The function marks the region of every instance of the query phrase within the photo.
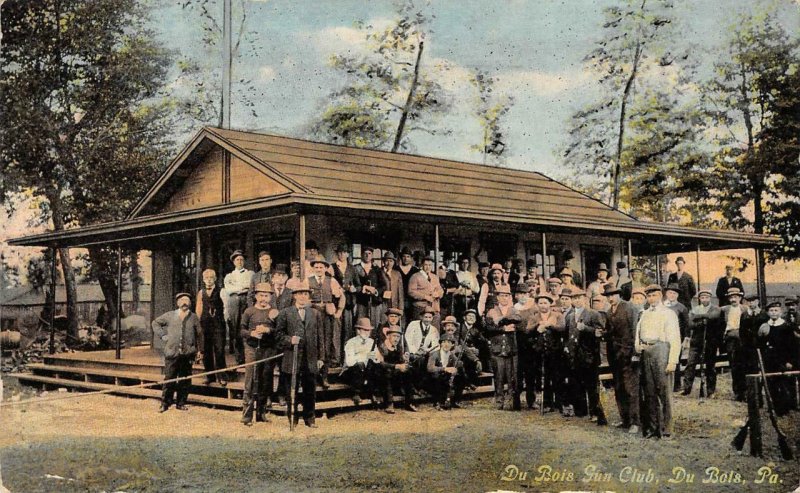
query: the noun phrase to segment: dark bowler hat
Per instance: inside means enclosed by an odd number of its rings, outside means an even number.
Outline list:
[[[177,300],[183,297],[188,297],[191,302],[192,298],[191,294],[184,292],[180,292],[175,295],[174,299],[177,303]]]
[[[514,293],[528,293],[531,289],[529,285],[525,282],[519,282],[514,288]]]
[[[367,251],[372,252],[374,252],[375,248],[371,246],[363,246],[361,250],[362,252],[362,253]]]
[[[644,290],[645,293],[648,294],[652,292],[658,291],[662,291],[662,289],[660,285],[656,284],[649,284]]]
[[[388,250],[384,252],[383,256],[383,260],[396,260],[395,255],[390,251]]]
[[[401,250],[399,254],[400,256],[407,255],[412,255],[412,253],[410,249],[406,246],[404,246]]]
[[[478,315],[477,310],[473,309],[469,309],[464,312],[464,317],[466,317],[466,315],[470,313],[476,316],[476,319]]]
[[[623,269],[627,267],[627,264],[623,261],[619,261],[616,263],[616,267],[619,269]]]
[[[680,294],[681,291],[678,285],[674,283],[670,283],[665,289],[667,291],[673,291]]]
[[[229,257],[232,263],[235,259],[235,258],[239,256],[244,257],[244,252],[243,254],[242,250],[237,249]]]
[[[684,258],[681,256],[679,256],[675,261],[676,265],[679,261],[680,262],[686,263]]]
[[[311,249],[315,250],[319,250],[319,248],[317,244],[314,240],[307,240],[305,244],[305,249],[309,250]]]
[[[466,261],[470,261],[470,259],[469,257],[465,255],[461,255],[458,259],[458,262],[459,264],[466,260]]]
[[[343,244],[338,244],[335,248],[334,252],[349,252],[349,249],[347,245],[342,243]]]
[[[749,301],[759,300],[759,296],[756,294],[752,294],[745,296],[744,300]]]
[[[536,268],[537,266],[537,264],[535,260],[533,259],[528,259],[526,262],[526,267],[528,270],[532,268]]]
[[[559,296],[560,297],[565,297],[563,296],[570,297],[571,297],[572,293],[572,292],[571,288],[564,288],[560,291]]]
[[[270,252],[263,250],[259,252],[256,258],[259,259],[263,256],[266,255],[271,257],[271,256]]]
[[[403,315],[403,311],[397,308],[388,308],[385,313],[387,316],[392,315],[402,316]]]
[[[766,306],[766,310],[767,309],[775,307],[781,308],[781,303],[778,301],[773,301]]]
[[[281,274],[288,275],[287,272],[287,268],[286,264],[277,264],[273,269],[271,273],[273,275],[277,274]]]
[[[602,294],[602,295],[607,297],[608,296],[621,293],[621,289],[618,287],[616,287],[609,283],[604,285],[604,290]]]
[[[443,332],[440,336],[440,340],[439,338],[440,343],[446,342],[450,342],[455,343],[455,339],[453,335],[446,332]]]
[[[479,262],[478,267],[481,268],[487,268],[491,265],[487,262]]]
[[[609,271],[606,264],[604,263],[600,263],[598,268],[597,271],[600,272],[600,271],[604,271],[608,273]]]
[[[797,305],[798,303],[798,299],[795,297],[791,296],[786,298],[785,297],[784,303],[786,306],[793,305]]]

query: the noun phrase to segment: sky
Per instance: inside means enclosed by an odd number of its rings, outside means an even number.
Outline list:
[[[557,156],[564,150],[570,115],[599,96],[599,87],[593,74],[585,70],[583,59],[602,35],[603,8],[616,2],[609,0],[577,0],[433,1],[425,10],[434,16],[426,42],[423,70],[445,61],[453,68],[437,78],[450,93],[453,103],[452,111],[433,125],[453,131],[448,135],[431,136],[421,133],[412,134],[414,153],[480,163],[481,156],[468,148],[482,136],[479,124],[471,114],[475,95],[467,80],[470,70],[479,68],[498,78],[497,92],[513,95],[515,102],[506,119],[508,166],[542,172],[557,179],[565,177]],[[332,90],[342,86],[344,78],[328,65],[330,54],[359,54],[364,48],[363,34],[353,27],[358,19],[373,25],[384,25],[395,15],[393,2],[384,0],[279,0],[261,1],[245,0],[249,15],[248,26],[256,38],[254,56],[248,49],[234,67],[234,78],[252,79],[259,92],[255,108],[259,118],[253,118],[246,107],[233,101],[232,127],[303,138],[309,125],[318,119]],[[710,65],[737,15],[774,2],[739,0],[675,1],[684,41],[692,43],[703,64]],[[214,64],[222,55],[204,50],[198,13],[181,8],[178,1],[164,0],[154,12],[153,27],[164,44],[181,56],[200,58]],[[780,3],[783,23],[792,31],[800,31],[800,5],[786,1]],[[222,0],[210,0],[211,11],[222,12]]]

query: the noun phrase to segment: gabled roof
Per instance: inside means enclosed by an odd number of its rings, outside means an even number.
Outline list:
[[[111,232],[123,233],[118,238],[141,233],[149,228],[164,231],[179,224],[192,227],[200,221],[219,220],[229,214],[297,205],[468,220],[513,223],[550,229],[568,229],[574,231],[601,231],[611,236],[643,236],[675,243],[700,243],[719,248],[775,245],[778,240],[774,237],[741,232],[709,230],[669,224],[640,221],[539,173],[420,156],[354,148],[258,133],[204,127],[176,158],[124,221],[13,240],[12,244],[31,245],[65,241],[75,245],[92,241],[104,241]],[[260,171],[289,192],[190,210],[165,212],[163,205],[182,185],[197,164],[211,151],[220,148]]]

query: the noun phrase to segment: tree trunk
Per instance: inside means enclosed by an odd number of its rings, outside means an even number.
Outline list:
[[[613,172],[612,199],[612,208],[616,210],[619,208],[621,162],[622,157],[627,108],[627,104],[632,87],[638,72],[638,66],[641,56],[641,42],[639,41],[636,46],[633,62],[630,75],[627,80],[623,91],[620,109],[619,127],[617,145],[616,158]]]
[[[406,102],[403,109],[391,152],[395,153],[398,151],[403,135],[406,122],[413,105],[413,100],[418,83],[421,58],[423,52],[424,42],[420,41],[415,65],[413,79],[408,94]]]
[[[114,272],[117,270],[111,265],[111,258],[110,253],[97,246],[89,248],[89,253],[94,273],[97,278],[105,299],[106,311],[106,318],[103,322],[103,328],[109,330],[116,319],[117,313],[117,285]]]
[[[59,248],[58,251],[62,269],[62,274],[64,279],[66,298],[66,313],[68,324],[68,334],[74,337],[78,336],[78,324],[77,295],[76,280],[75,275],[71,267],[70,254],[69,248]],[[60,190],[54,189],[46,193],[47,198],[51,209],[51,217],[55,231],[63,231],[65,228],[63,210],[63,206],[60,195]]]

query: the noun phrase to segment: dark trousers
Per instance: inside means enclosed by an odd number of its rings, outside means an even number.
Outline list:
[[[632,355],[624,355],[614,354],[610,359],[616,402],[621,420],[624,427],[629,427],[633,425],[641,426],[640,413],[640,371],[638,363],[632,362],[631,359]]]
[[[267,399],[272,397],[274,386],[274,374],[275,360],[245,367],[245,379],[243,391],[243,408],[249,413],[255,410],[257,414],[262,413]],[[244,349],[245,357],[245,362],[248,363],[276,355],[276,350],[272,348],[254,348],[246,344]],[[255,394],[257,397],[256,402],[250,403]]]
[[[353,391],[353,396],[360,396],[367,390],[372,390],[372,376],[368,371],[367,365],[363,363],[356,363],[356,365],[347,368],[342,372],[341,377],[349,384]]]
[[[413,382],[411,370],[405,372],[401,372],[395,369],[379,368],[376,372],[376,377],[375,381],[377,386],[380,390],[383,398],[383,407],[386,408],[393,405],[394,395],[394,386],[397,385],[403,392],[405,405],[412,404],[414,395]]]
[[[671,392],[669,385],[671,375],[666,372],[669,350],[669,344],[664,342],[658,342],[653,345],[644,345],[641,356],[643,386],[647,412],[647,428],[646,433],[660,436],[664,434],[671,434],[672,430]]]
[[[744,400],[746,392],[746,376],[748,367],[748,363],[742,348],[738,330],[732,330],[725,334],[724,342],[731,369],[732,383],[733,392],[737,400]]]
[[[601,423],[605,421],[605,413],[599,398],[599,377],[597,365],[576,365],[572,371],[573,383],[571,387],[574,393],[572,401],[574,402],[576,416],[585,416],[587,413],[592,416],[596,416]],[[587,406],[587,397],[588,399],[588,409]]]
[[[183,355],[172,357],[165,357],[164,362],[165,363],[164,370],[165,380],[169,380],[182,377],[190,376],[192,371],[192,365],[195,358],[194,354],[190,355]],[[162,405],[170,405],[174,403],[178,405],[185,405],[187,401],[190,387],[191,381],[189,379],[178,382],[164,384],[162,394]]]
[[[465,384],[465,378],[462,371],[458,371],[452,379],[450,373],[442,372],[432,376],[432,386],[434,400],[437,404],[444,405],[452,389],[453,394],[452,403],[458,403],[462,397]]]
[[[691,391],[697,371],[696,366],[702,362],[703,366],[701,369],[704,373],[706,380],[706,394],[709,395],[715,392],[717,375],[715,366],[718,347],[716,343],[710,339],[705,341],[705,353],[703,350],[703,338],[697,340],[693,339],[690,346],[687,362],[687,366],[683,375],[683,387],[684,391]]]
[[[542,375],[542,400],[545,407],[552,407],[557,409],[570,403],[571,394],[569,390],[569,385],[572,385],[570,372],[567,360],[563,352],[552,350],[543,354],[543,364],[540,364]]]
[[[507,392],[511,395],[514,400],[514,407],[519,409],[519,395],[517,391],[517,368],[518,364],[516,355],[503,356],[494,354],[492,356],[492,364],[494,376],[495,399],[497,404],[503,404],[505,400],[506,391],[503,387],[508,386]]]
[[[315,306],[315,308],[320,311],[322,318],[322,329],[321,334],[323,341],[324,352],[323,359],[325,365],[321,375],[326,376],[329,369],[338,366],[341,362],[341,351],[342,347],[341,332],[341,321],[332,315],[328,315],[325,310],[323,305]]]
[[[231,295],[229,299],[228,311],[229,315],[228,324],[228,331],[229,349],[231,354],[235,354],[236,358],[237,364],[243,364],[245,359],[244,352],[244,342],[240,333],[240,324],[242,315],[247,307],[247,295]]]
[[[345,308],[340,319],[340,338],[339,355],[343,354],[344,343],[356,335],[355,332],[353,323],[354,317],[354,308]]]
[[[315,417],[316,383],[316,375],[304,370],[299,370],[297,376],[297,385],[295,390],[298,391],[302,387],[302,394],[301,394],[303,410],[303,419],[307,421],[311,420]],[[292,409],[297,417],[298,403],[292,402],[291,397],[291,373],[282,373],[281,377],[284,385],[284,390],[287,403],[287,409]]]
[[[220,369],[226,368],[225,349],[225,330],[224,326],[218,326],[214,321],[203,323],[204,340],[203,357],[204,370],[208,372]],[[220,381],[227,380],[224,373],[219,373],[212,375],[208,375],[208,379]]]
[[[521,393],[523,384],[525,389],[526,403],[529,408],[533,406],[536,401],[536,394],[537,390],[541,389],[541,353],[535,352],[531,353],[519,358],[519,374],[520,383],[517,391]]]

